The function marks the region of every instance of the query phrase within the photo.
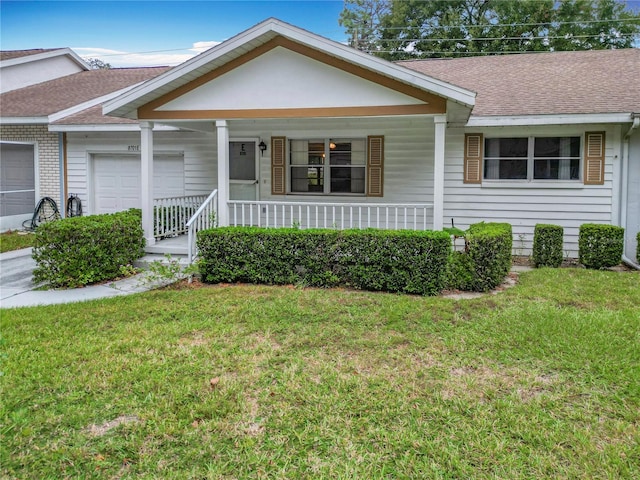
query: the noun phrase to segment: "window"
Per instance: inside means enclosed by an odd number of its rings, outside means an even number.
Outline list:
[[[491,180],[580,180],[580,137],[574,137],[528,137],[506,138],[486,138],[484,145],[484,168],[483,179]]]
[[[316,140],[290,140],[290,160],[289,164],[291,181],[290,186],[291,193],[342,194],[365,194],[366,152],[366,139],[318,139]]]

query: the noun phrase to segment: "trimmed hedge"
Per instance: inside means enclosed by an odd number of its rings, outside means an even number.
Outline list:
[[[563,227],[558,225],[544,224],[537,224],[534,229],[533,252],[533,262],[536,267],[551,267],[556,268],[561,266],[563,258]]]
[[[199,231],[197,242],[201,259],[198,265],[203,281],[210,283],[229,282],[241,282],[275,284],[298,284],[323,287],[342,285],[360,289],[433,295],[441,291],[445,284],[447,263],[450,253],[450,238],[445,232],[417,231],[348,230],[342,231],[326,230],[272,229],[249,227],[226,227]]]
[[[579,262],[587,268],[595,269],[599,269],[611,267],[618,265],[621,261],[624,247],[624,228],[618,226],[602,224],[582,224],[579,230]]]
[[[466,252],[454,252],[449,263],[448,288],[462,290],[481,291],[487,291],[494,288],[502,282],[510,270],[512,261],[512,229],[510,224],[504,223],[481,223],[471,225],[466,234]]]
[[[36,231],[33,257],[37,264],[34,274],[35,282],[44,282],[53,287],[78,287],[97,282],[116,278],[131,268],[133,261],[143,255],[145,242],[142,228],[140,210],[131,210],[117,213],[68,218],[40,225]]]

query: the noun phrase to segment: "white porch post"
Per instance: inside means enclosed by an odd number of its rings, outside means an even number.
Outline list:
[[[229,131],[227,121],[219,119],[216,123],[217,134],[218,188],[218,226],[229,226],[228,214],[229,186]]]
[[[147,246],[155,244],[153,217],[153,178],[154,174],[153,163],[153,122],[148,122],[144,121],[140,122],[141,134],[141,194],[142,226]]]
[[[433,221],[433,230],[442,230],[443,226],[444,202],[444,172],[445,150],[446,115],[438,115],[434,116],[435,134],[434,159],[434,186],[433,190],[434,194]]]

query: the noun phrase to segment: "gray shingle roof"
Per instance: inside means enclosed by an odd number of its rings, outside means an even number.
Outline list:
[[[5,93],[0,96],[0,116],[5,117],[38,117],[50,115],[152,78],[166,71],[170,67],[148,67],[144,68],[104,69],[85,71],[63,77]]]
[[[71,115],[65,117],[52,123],[55,125],[99,125],[122,124],[138,124],[138,121],[130,119],[103,115],[102,110],[102,104],[100,104]]]
[[[36,49],[20,50],[4,51],[0,51],[0,61],[12,60],[12,59],[25,57],[28,56],[61,50],[62,49],[56,48],[50,49]]]
[[[477,92],[477,97],[472,116],[620,113],[640,112],[640,49],[622,49],[574,52],[536,53],[461,58],[457,59],[438,59],[402,61],[398,64],[435,78]]]

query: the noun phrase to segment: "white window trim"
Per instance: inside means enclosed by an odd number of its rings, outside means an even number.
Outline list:
[[[484,136],[483,143],[490,139],[511,138],[528,138],[527,153],[527,179],[488,179],[484,177],[485,165],[488,158],[493,159],[498,157],[487,157],[486,152],[486,148],[483,148],[484,153],[482,161],[482,185],[491,188],[520,188],[524,187],[533,188],[584,188],[583,169],[584,165],[583,152],[585,140],[584,132],[579,134],[551,135],[531,135],[527,136],[519,135],[511,136],[507,135],[495,136]],[[534,179],[535,149],[535,138],[548,138],[550,137],[561,138],[580,137],[580,142],[578,175],[578,179]],[[505,159],[512,157],[499,157]],[[576,157],[565,157],[571,159]],[[520,158],[513,158],[519,161]]]
[[[291,137],[287,139],[286,152],[288,174],[287,189],[287,195],[296,196],[325,196],[348,197],[367,197],[367,137],[351,136],[332,136],[330,137]],[[355,167],[364,169],[365,188],[363,193],[341,192],[330,192],[331,184],[330,145],[331,141],[336,139],[343,140],[363,140],[365,149],[364,153],[365,157],[365,162],[361,165],[355,165],[349,167],[351,168]],[[318,165],[313,165],[305,164],[295,165],[291,163],[291,141],[321,142],[324,143],[325,162],[322,166],[324,170],[324,183],[322,192],[302,192],[292,191],[291,185],[293,180],[292,167],[313,167]]]

